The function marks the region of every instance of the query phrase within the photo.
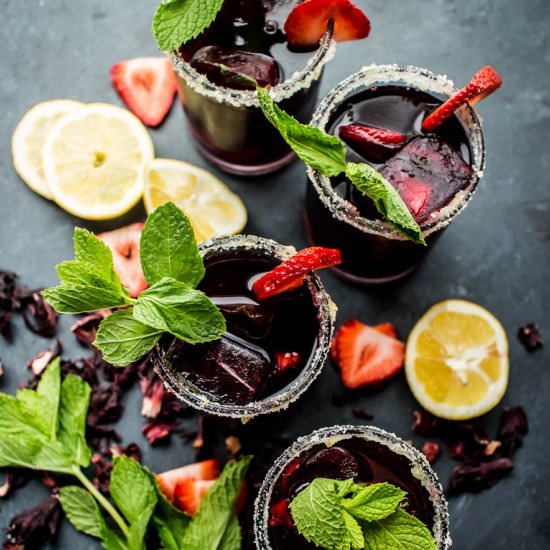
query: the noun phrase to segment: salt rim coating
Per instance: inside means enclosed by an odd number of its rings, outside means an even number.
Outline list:
[[[343,102],[346,98],[360,90],[382,85],[395,84],[407,86],[446,99],[458,91],[451,80],[446,75],[438,75],[426,69],[411,65],[399,65],[395,64],[383,65],[372,64],[364,67],[338,84],[322,101],[313,115],[311,125],[324,130],[335,108]],[[465,104],[454,113],[461,121],[470,144],[472,177],[467,187],[456,193],[452,200],[421,225],[423,236],[427,237],[449,225],[468,204],[474,193],[485,169],[485,147],[481,121],[476,111],[469,104]],[[349,224],[366,233],[376,234],[394,240],[407,240],[406,236],[396,230],[388,222],[380,220],[370,220],[359,215],[356,207],[339,195],[335,193],[329,179],[307,166],[308,176],[323,203],[336,219]]]
[[[162,352],[158,343],[152,355],[155,368],[167,389],[190,406],[213,415],[238,418],[245,422],[256,416],[272,413],[285,409],[302,395],[319,375],[327,357],[334,328],[336,308],[317,274],[311,272],[305,278],[312,297],[313,304],[317,310],[319,328],[316,345],[307,365],[294,381],[277,393],[245,405],[235,405],[218,402],[213,395],[199,388],[190,382],[180,373],[170,367],[162,358]],[[250,251],[262,257],[284,261],[296,253],[295,247],[282,245],[270,239],[249,235],[236,235],[208,240],[199,246],[201,256],[206,259],[232,252]]]
[[[194,69],[190,64],[183,60],[175,49],[167,53],[178,76],[184,80],[186,84],[197,93],[219,103],[225,103],[237,108],[255,107],[260,108],[260,104],[255,91],[237,90],[216,85]],[[332,30],[329,29],[323,36],[317,49],[304,68],[294,74],[283,82],[269,89],[270,95],[274,102],[278,102],[291,97],[301,90],[309,88],[315,80],[319,79],[325,64],[333,58],[335,50],[335,42],[332,38]]]
[[[306,436],[299,437],[294,444],[287,448],[274,463],[265,477],[256,499],[254,507],[254,528],[256,548],[260,550],[273,550],[269,540],[269,523],[270,503],[276,480],[282,473],[288,464],[303,452],[320,443],[324,443],[328,448],[343,440],[358,437],[381,444],[396,454],[404,456],[411,462],[411,475],[420,482],[428,494],[435,511],[433,527],[433,534],[438,550],[448,550],[452,544],[449,529],[449,520],[448,505],[441,485],[436,474],[422,453],[395,434],[374,426],[339,425],[319,429]]]

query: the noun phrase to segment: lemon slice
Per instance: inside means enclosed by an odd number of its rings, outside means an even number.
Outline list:
[[[42,162],[42,153],[45,140],[54,124],[64,115],[82,106],[84,104],[70,100],[52,100],[37,104],[26,113],[17,125],[12,137],[12,155],[14,167],[21,178],[31,189],[46,198],[51,199],[52,195],[48,185],[45,180]]]
[[[211,173],[191,164],[181,161],[169,159],[154,159],[147,167],[145,171],[145,184],[144,199],[145,207],[148,213],[168,201],[172,201],[188,216],[195,232],[197,240],[201,242],[212,238],[234,234],[243,230],[247,221],[247,212],[243,201],[223,183]]]
[[[461,420],[480,416],[495,407],[504,395],[508,382],[509,367],[507,337],[501,324],[493,315],[479,305],[461,300],[449,300],[437,304],[428,310],[415,326],[409,336],[406,349],[405,370],[408,383],[415,397],[424,408],[437,416],[452,420]]]
[[[88,105],[67,114],[54,125],[45,142],[43,153],[44,173],[54,199],[60,206],[72,214],[85,219],[109,219],[120,216],[130,209],[142,197],[145,165],[154,157],[153,143],[147,131],[141,122],[127,110],[111,105],[98,103]]]

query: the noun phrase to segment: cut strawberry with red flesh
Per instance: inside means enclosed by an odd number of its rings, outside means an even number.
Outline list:
[[[404,365],[404,344],[398,340],[383,333],[358,321],[350,320],[343,324],[338,331],[336,337],[337,352],[342,381],[347,388],[354,389],[384,380],[389,377],[395,375]]]
[[[295,367],[299,363],[301,359],[301,355],[296,352],[285,352],[283,353],[279,352],[275,352],[276,364],[276,368],[278,372],[284,372]]]
[[[374,326],[373,328],[379,332],[391,338],[393,338],[397,339],[397,331],[395,327],[392,323],[387,322],[385,323],[379,324]]]
[[[440,106],[425,119],[422,124],[423,131],[428,132],[433,131],[453,114],[456,110],[467,102],[472,105],[480,101],[494,92],[502,86],[502,80],[496,71],[488,65],[476,73],[468,85],[460,90]]]
[[[189,479],[177,483],[174,492],[174,502],[177,507],[188,514],[193,515],[198,511],[201,502],[206,494],[216,482],[215,480],[195,480]]]
[[[120,278],[122,283],[129,291],[131,296],[135,298],[148,286],[143,274],[140,259],[140,242],[141,234],[144,224],[142,223],[136,223],[119,229],[97,235],[109,248],[112,251],[114,268]]]
[[[220,469],[217,460],[212,459],[196,463],[187,465],[161,473],[156,476],[159,486],[169,501],[174,502],[174,496],[176,485],[184,481],[190,480],[197,481],[197,480],[208,481],[214,480],[218,478],[220,474]]]
[[[339,250],[320,247],[312,247],[303,250],[297,253],[258,279],[253,286],[253,290],[257,298],[261,301],[281,293],[298,287],[302,285],[304,280],[304,276],[314,270],[333,266],[342,263],[341,254]]]
[[[145,124],[152,127],[160,125],[170,110],[177,87],[177,81],[169,59],[158,57],[148,57],[128,60],[117,63],[111,69],[111,79],[116,90],[129,109]]]
[[[389,130],[381,129],[360,124],[350,124],[339,127],[339,135],[349,146],[368,160],[372,162],[381,163],[387,160],[405,144],[406,137],[400,133]]]
[[[305,0],[292,9],[285,23],[284,28],[289,44],[297,46],[312,47],[318,44],[320,39],[326,31],[330,20],[334,21],[333,36],[335,41],[340,42],[361,39],[367,37],[370,31],[370,22],[362,10],[347,0]]]

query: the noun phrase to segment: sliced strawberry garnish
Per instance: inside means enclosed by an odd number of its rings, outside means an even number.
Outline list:
[[[123,285],[129,290],[132,297],[136,297],[148,286],[144,277],[140,261],[140,242],[141,234],[144,224],[142,223],[136,223],[119,229],[97,235],[111,250],[113,257],[113,265],[120,278]]]
[[[189,479],[178,482],[176,485],[174,492],[174,504],[183,511],[193,516],[198,510],[202,500],[208,491],[216,482],[215,480],[198,480]]]
[[[392,323],[387,322],[377,325],[376,324],[373,328],[379,332],[380,332],[391,338],[397,339],[397,331],[395,327]]]
[[[361,124],[350,124],[339,127],[339,136],[351,147],[369,160],[376,162],[383,162],[387,160],[392,156],[404,145],[406,138],[403,134],[389,130],[372,127]]]
[[[333,37],[335,41],[340,42],[365,38],[370,33],[370,21],[362,11],[348,0],[305,0],[292,9],[285,23],[284,28],[289,43],[298,46],[316,46],[326,30],[330,20],[334,21]]]
[[[286,499],[282,499],[276,503],[271,506],[270,511],[269,524],[272,526],[276,526],[293,527],[294,524],[292,519],[290,513]]]
[[[347,387],[353,389],[381,381],[395,374],[403,367],[404,359],[404,344],[398,340],[360,322],[355,320],[350,320],[340,327],[336,335],[337,355],[343,383]]]
[[[451,116],[456,110],[467,102],[474,104],[480,101],[502,86],[502,80],[496,71],[488,65],[476,73],[468,85],[460,90],[440,106],[425,119],[422,124],[422,129],[426,132],[431,132]]]
[[[304,276],[311,271],[336,265],[341,263],[341,254],[339,250],[320,247],[312,247],[303,250],[297,253],[264,275],[254,283],[253,290],[257,297],[260,301],[303,285]]]
[[[114,86],[121,98],[132,112],[147,125],[154,127],[159,125],[167,115],[172,105],[177,86],[177,81],[170,61],[166,58],[148,57],[128,60],[117,63],[111,69],[111,78]]]
[[[283,352],[285,353],[275,352],[276,363],[276,367],[277,371],[281,373],[293,368],[299,363],[301,359],[301,355],[297,352]]]
[[[159,486],[169,501],[174,502],[174,496],[176,484],[189,480],[198,481],[196,480],[209,481],[214,480],[218,478],[220,474],[220,469],[217,460],[212,459],[196,463],[187,465],[161,473],[156,476]]]

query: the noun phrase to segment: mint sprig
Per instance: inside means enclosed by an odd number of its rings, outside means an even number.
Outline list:
[[[138,360],[154,347],[165,332],[192,345],[219,339],[226,327],[223,315],[207,296],[195,288],[204,277],[205,269],[190,222],[183,212],[169,201],[158,208],[148,217],[141,236],[140,257],[144,275],[151,286],[133,300],[114,270],[111,251],[99,238],[85,230],[76,227],[74,237],[75,259],[56,266],[62,285],[42,291],[43,295],[56,310],[62,313],[80,313],[109,308],[126,307],[105,318],[100,324],[94,344],[102,353],[106,361],[117,366],[125,366]]]
[[[420,228],[396,190],[383,176],[366,164],[347,163],[345,146],[338,137],[329,135],[317,128],[301,123],[278,107],[265,89],[258,88],[257,93],[261,108],[265,116],[280,133],[283,138],[301,160],[328,178],[344,173],[359,190],[373,200],[375,206],[379,213],[400,232],[417,244],[426,244]]]
[[[223,0],[168,0],[160,5],[155,14],[153,24],[153,32],[157,41],[159,49],[165,51],[174,49],[200,35],[215,19],[223,4]]]
[[[291,515],[300,534],[307,540],[326,550],[346,550],[357,549],[378,550],[382,548],[390,548],[400,550],[436,550],[436,545],[430,530],[418,519],[399,507],[407,493],[389,483],[378,483],[365,486],[355,483],[353,479],[342,481],[324,478],[317,478],[294,498],[290,505]]]

